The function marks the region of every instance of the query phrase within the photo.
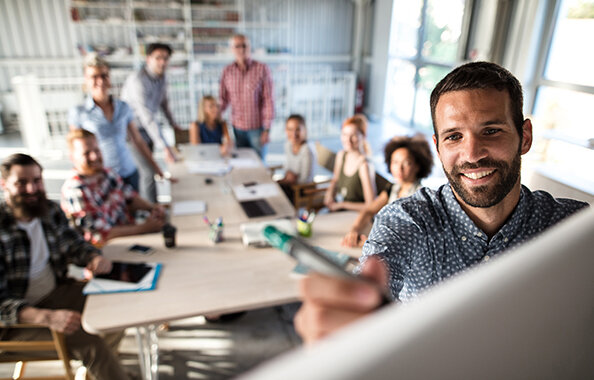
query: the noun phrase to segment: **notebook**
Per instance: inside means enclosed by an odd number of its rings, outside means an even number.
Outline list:
[[[266,200],[262,199],[257,200],[245,201],[239,203],[246,214],[250,218],[265,216],[275,215],[275,211]]]

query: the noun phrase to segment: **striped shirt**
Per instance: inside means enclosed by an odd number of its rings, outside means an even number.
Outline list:
[[[222,113],[231,104],[231,113],[232,125],[241,130],[253,130],[261,128],[269,129],[274,116],[273,86],[271,73],[267,65],[250,59],[246,64],[247,68],[244,72],[237,63],[233,63],[225,67],[222,74],[220,84],[219,99]]]
[[[527,188],[522,186],[519,202],[505,223],[491,239],[480,229],[474,223],[464,211],[455,197],[449,185],[445,184],[436,191],[423,187],[410,197],[399,199],[383,208],[377,215],[368,239],[363,248],[362,260],[371,255],[379,255],[387,265],[389,273],[389,285],[393,298],[406,301],[414,297],[423,290],[443,280],[522,244],[580,209],[589,206],[585,203],[568,199],[557,199],[543,191],[532,192]]]
[[[10,207],[3,201],[0,205],[0,325],[10,325],[18,322],[18,312],[29,303],[24,299],[29,285],[29,276],[31,261],[31,243],[26,232],[19,227]],[[67,265],[71,262],[80,266],[85,266],[101,252],[84,240],[75,230],[70,227],[64,214],[54,202],[48,201],[48,210],[45,216],[40,218],[49,251],[49,262],[58,283],[67,282]]]
[[[175,123],[173,116],[169,108],[167,93],[167,84],[165,76],[152,76],[144,66],[142,69],[130,75],[126,80],[122,88],[121,99],[131,106],[135,115],[135,120],[138,126],[145,129],[155,144],[162,147],[169,146],[163,134],[161,125],[157,122],[157,114],[160,108],[172,127]]]

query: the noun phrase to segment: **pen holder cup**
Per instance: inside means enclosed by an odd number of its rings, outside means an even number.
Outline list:
[[[297,220],[296,224],[298,235],[305,237],[310,237],[312,234],[312,226],[313,222],[308,222],[298,219]]]
[[[223,226],[213,225],[210,227],[209,234],[209,240],[213,243],[215,244],[223,241]]]

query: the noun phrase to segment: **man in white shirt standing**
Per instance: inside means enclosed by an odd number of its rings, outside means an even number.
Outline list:
[[[5,340],[36,340],[49,338],[49,331],[42,329],[9,329],[10,325],[18,323],[30,323],[48,327],[66,335],[66,345],[71,356],[82,361],[95,379],[128,379],[115,355],[101,337],[86,333],[81,327],[81,313],[84,307],[85,298],[82,292],[83,284],[67,278],[67,263],[73,262],[96,274],[110,272],[112,263],[102,256],[101,252],[88,243],[74,230],[69,227],[68,222],[60,207],[46,198],[40,164],[30,156],[23,154],[14,154],[4,160],[0,168],[1,173],[0,186],[4,193],[4,201],[0,203],[0,327],[0,339]]]

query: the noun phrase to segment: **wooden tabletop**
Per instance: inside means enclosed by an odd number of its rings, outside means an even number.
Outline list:
[[[83,328],[90,333],[101,333],[119,330],[128,327],[158,323],[204,314],[226,313],[288,303],[298,299],[295,276],[290,274],[296,263],[284,253],[272,248],[255,248],[243,246],[239,227],[241,223],[249,221],[261,221],[265,218],[247,219],[229,187],[248,179],[252,181],[272,182],[264,167],[234,170],[224,176],[209,176],[188,174],[181,162],[172,166],[172,173],[179,178],[179,183],[172,186],[173,200],[204,200],[208,204],[207,216],[212,219],[222,215],[224,219],[224,241],[215,245],[208,240],[208,228],[202,220],[202,215],[172,217],[172,222],[178,229],[176,237],[177,246],[171,249],[165,248],[162,234],[149,234],[113,239],[103,249],[104,255],[112,260],[140,262],[161,262],[163,266],[155,291],[93,295],[88,297],[82,319]],[[357,257],[361,254],[359,248],[348,249],[340,246],[342,237],[356,217],[354,211],[318,215],[313,225],[313,236],[307,239],[311,244]],[[295,211],[281,192],[277,197],[267,198],[279,216],[292,217]],[[154,247],[154,254],[147,256],[130,252],[128,248],[135,243]],[[204,180],[211,177],[212,183],[207,185]]]
[[[141,292],[94,295],[88,296],[83,317],[83,326],[89,333],[101,333],[119,330],[128,327],[164,322],[202,314],[233,312],[283,304],[297,300],[296,277],[290,274],[296,263],[285,254],[273,248],[255,248],[242,246],[239,227],[231,226],[224,230],[225,241],[214,245],[209,242],[207,229],[194,230],[186,229],[179,230],[176,237],[178,246],[171,249],[165,248],[161,234],[151,234],[114,239],[102,249],[105,255],[112,260],[143,262],[159,262],[164,265],[155,290]],[[357,215],[353,211],[319,215],[314,224],[312,237],[306,239],[310,244],[345,253],[355,257],[360,255],[360,248],[346,248],[339,246],[343,233]],[[128,247],[137,242],[155,248],[155,253],[147,256],[129,252]],[[335,230],[328,226],[336,226]]]

